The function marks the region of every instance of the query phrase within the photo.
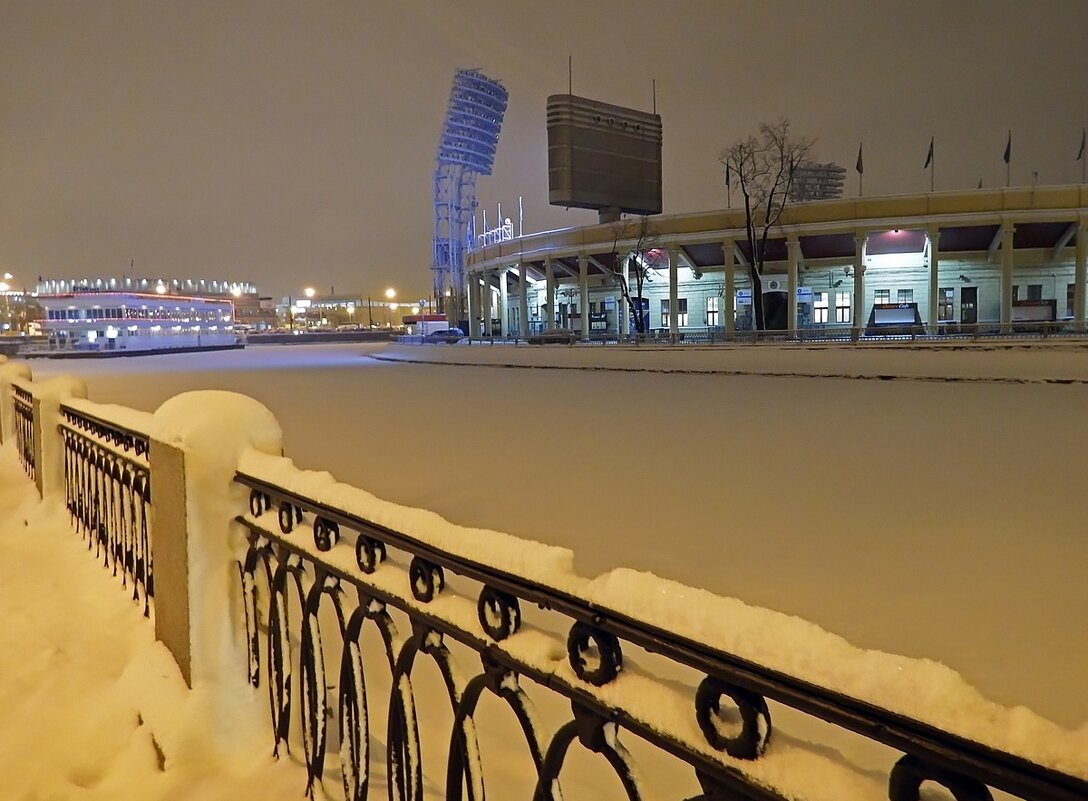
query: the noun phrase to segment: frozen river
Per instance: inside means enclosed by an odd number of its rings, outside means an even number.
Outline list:
[[[66,372],[85,377],[91,399],[152,410],[165,399],[184,390],[212,388],[245,392],[267,405],[283,424],[287,453],[302,467],[320,469],[400,504],[432,509],[460,524],[492,528],[575,549],[578,569],[587,576],[622,564],[809,619],[861,646],[939,660],[955,668],[991,699],[1006,705],[1024,704],[1070,728],[1088,722],[1088,642],[1082,622],[1088,618],[1088,537],[1084,536],[1081,468],[1087,448],[1088,385],[1007,382],[873,381],[831,378],[505,369],[388,363],[371,358],[382,346],[253,347],[244,351],[80,362],[34,361],[36,377]],[[766,360],[798,358],[761,348]],[[889,373],[903,355],[889,354]],[[948,354],[929,354],[935,365]]]

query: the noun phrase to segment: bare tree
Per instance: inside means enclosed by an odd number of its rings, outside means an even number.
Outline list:
[[[613,223],[613,246],[611,256],[611,265],[603,265],[617,283],[631,313],[637,334],[645,334],[649,328],[649,318],[643,303],[645,285],[653,280],[653,272],[663,261],[666,255],[659,249],[659,237],[648,217],[643,216],[636,218],[625,218]],[[627,321],[621,319],[617,324],[622,338]],[[626,277],[621,266],[625,259],[629,261]]]
[[[778,222],[789,201],[798,168],[813,146],[814,140],[794,135],[788,119],[784,118],[772,124],[761,123],[758,132],[726,148],[718,159],[726,169],[727,182],[735,182],[740,188],[744,202],[747,241],[751,255],[749,262],[749,274],[752,281],[752,299],[754,306],[754,325],[757,330],[765,330],[765,324],[762,286],[767,244],[771,230]],[[794,322],[790,321],[787,327],[793,328]]]

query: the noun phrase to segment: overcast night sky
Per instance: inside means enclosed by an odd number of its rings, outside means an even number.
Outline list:
[[[664,204],[666,214],[724,207],[718,151],[762,122],[788,115],[797,131],[817,138],[816,157],[849,166],[848,193],[857,193],[855,162],[859,140],[865,143],[866,195],[925,192],[929,180],[922,168],[931,134],[936,137],[937,190],[1003,185],[1006,130],[1013,129],[1013,183],[1075,183],[1081,176],[1075,155],[1088,114],[1088,3],[1084,0],[837,0],[833,2],[709,0],[562,0],[500,3],[481,0],[358,0],[354,2],[141,2],[0,0],[0,272],[16,273],[15,285],[32,285],[36,278],[128,273],[130,259],[141,276],[244,278],[279,296],[308,286],[367,294],[395,285],[404,296],[429,295],[434,159],[453,71],[477,66],[511,92],[494,175],[480,180],[477,196],[492,221],[496,202],[516,220],[517,197],[524,196],[526,232],[596,222],[595,213],[547,206],[545,105],[548,94],[567,92],[567,54],[573,57],[574,94],[650,110],[653,78],[664,129]]]

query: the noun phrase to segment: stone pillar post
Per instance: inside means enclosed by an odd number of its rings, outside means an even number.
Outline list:
[[[858,339],[866,324],[864,318],[864,260],[867,235],[863,233],[856,233],[854,238],[855,246],[853,269],[853,312],[852,319],[853,339]]]
[[[60,419],[60,404],[67,398],[86,399],[86,385],[81,379],[70,376],[58,376],[45,381],[40,381],[32,383],[33,403],[33,429],[35,469],[35,481],[39,494],[44,501],[57,497],[60,504],[64,505],[64,452],[63,441],[58,431]]]
[[[1003,334],[1011,331],[1012,315],[1012,292],[1014,261],[1014,239],[1015,227],[1010,223],[1003,223],[1001,230],[1001,315],[1000,320]]]
[[[928,287],[928,301],[927,322],[928,332],[935,335],[938,331],[939,289],[939,242],[940,232],[938,226],[929,226],[927,233],[930,246],[930,257]]]
[[[669,331],[670,341],[674,343],[679,340],[678,310],[678,269],[679,255],[678,251],[665,251],[669,261]]]
[[[722,312],[726,339],[732,339],[735,332],[735,303],[736,299],[735,278],[735,259],[736,245],[733,239],[724,240],[722,247],[724,260],[724,287],[723,308]]]
[[[581,341],[588,341],[590,336],[589,319],[589,300],[588,277],[588,257],[581,253],[578,258],[579,272],[579,309],[581,326],[580,337]]]
[[[479,327],[478,280],[474,273],[469,272],[467,276],[465,292],[466,297],[467,311],[469,329],[466,333],[471,337],[480,337]]]
[[[14,407],[12,399],[12,382],[15,378],[30,382],[32,374],[28,364],[21,362],[7,362],[6,357],[0,356],[0,443],[15,439],[15,431]]]

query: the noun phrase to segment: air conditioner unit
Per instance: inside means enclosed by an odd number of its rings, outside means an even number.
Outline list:
[[[763,292],[786,292],[788,283],[786,278],[766,278],[762,283]]]

